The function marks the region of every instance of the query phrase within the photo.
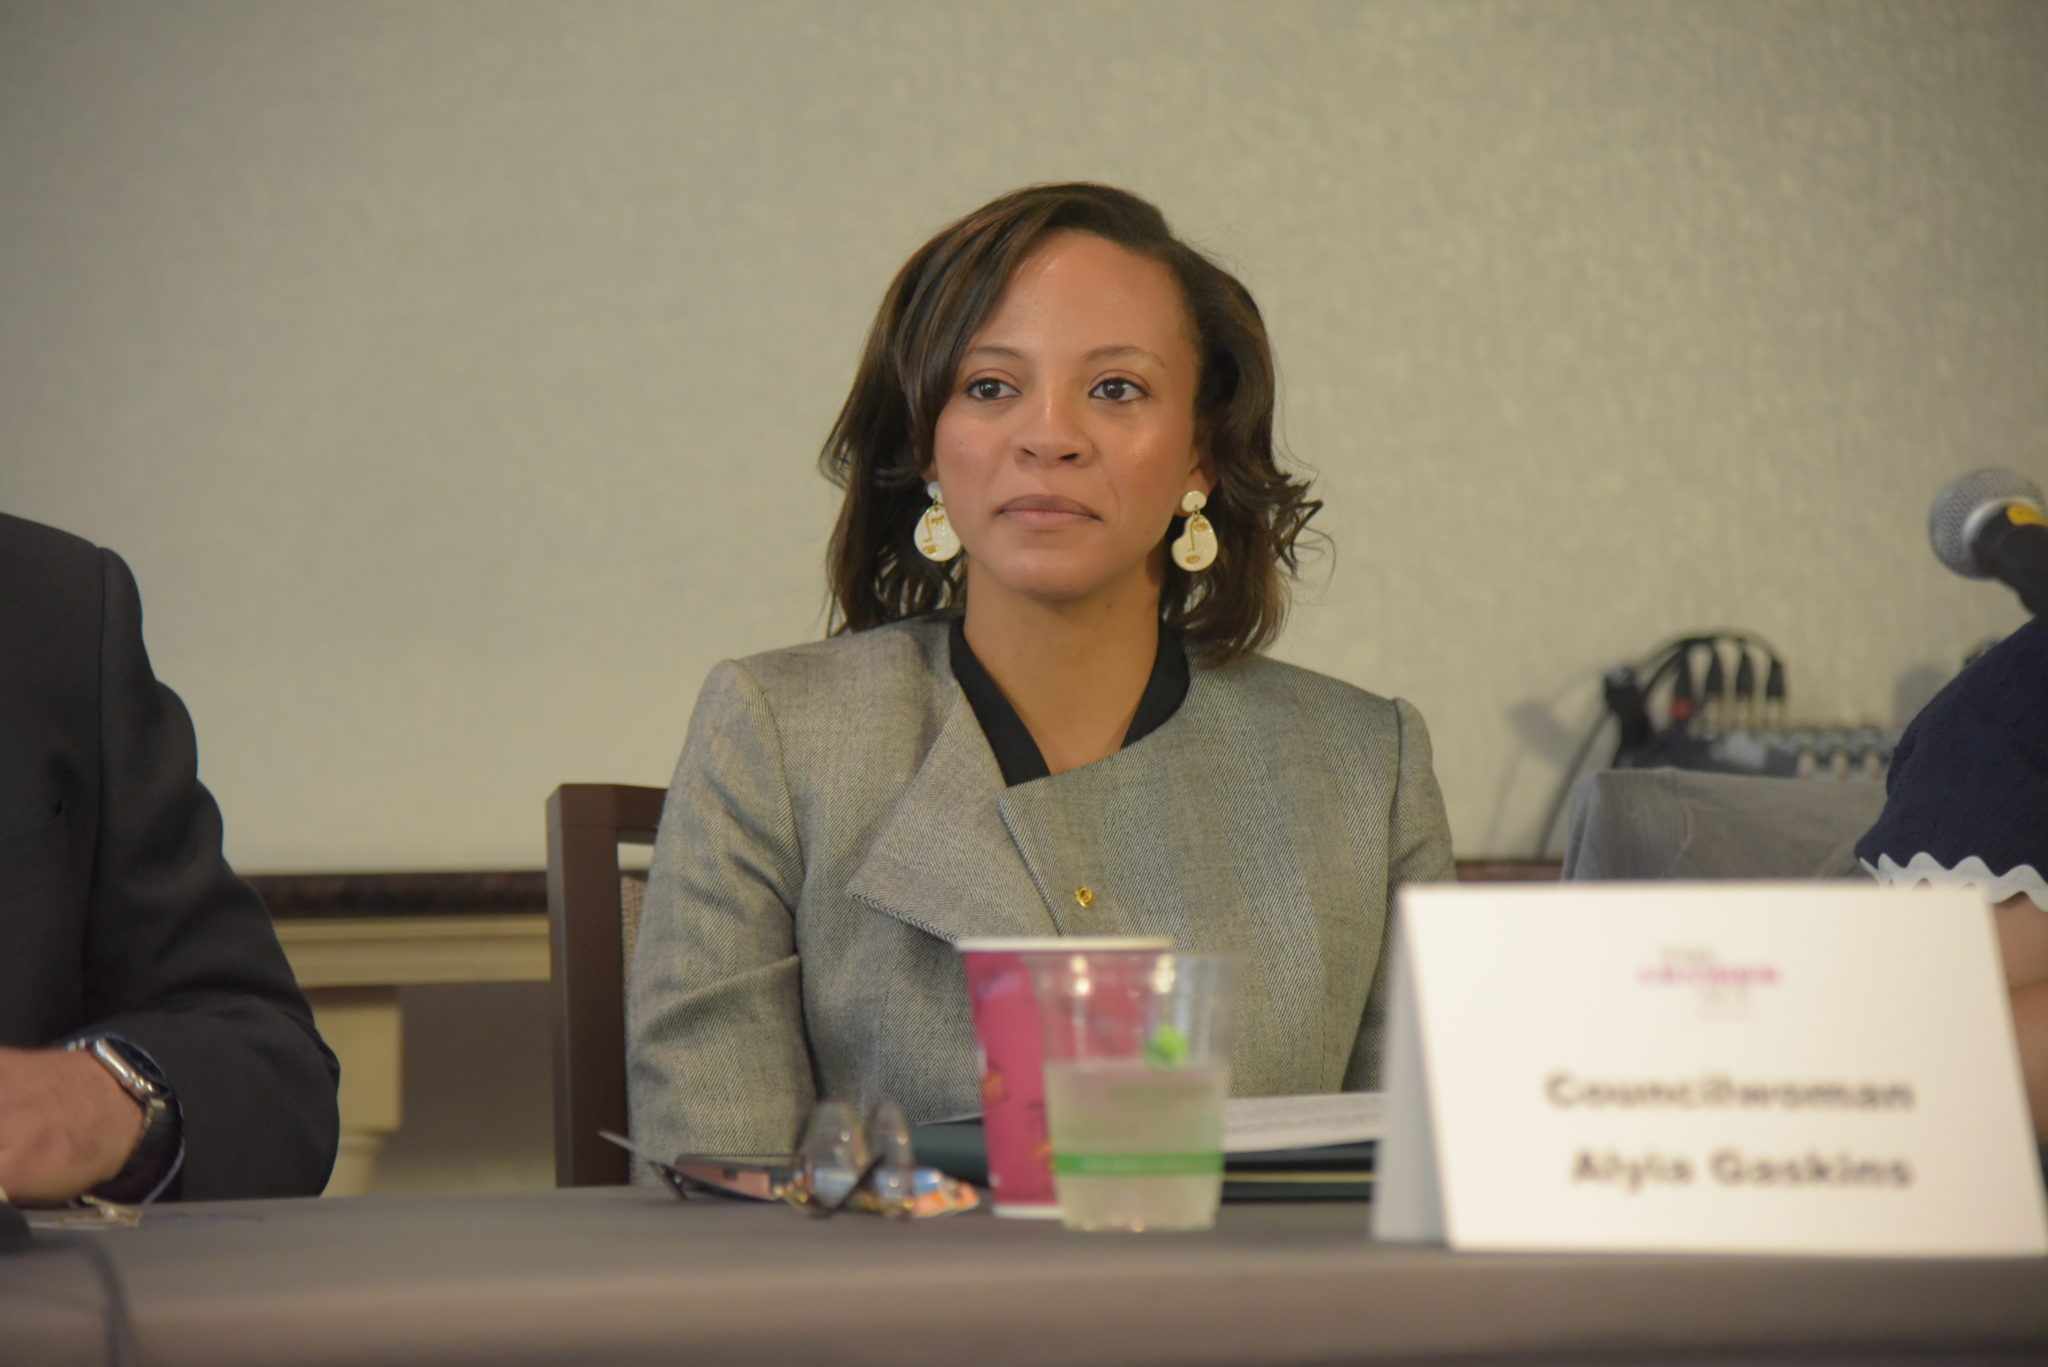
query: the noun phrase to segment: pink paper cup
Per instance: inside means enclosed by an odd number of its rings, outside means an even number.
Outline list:
[[[1043,1071],[1043,1031],[1029,962],[1034,955],[1111,954],[1131,952],[1154,956],[1173,947],[1166,937],[984,937],[959,940],[956,944],[964,959],[967,986],[979,1053],[984,1133],[994,1214],[1011,1218],[1058,1218],[1060,1214],[1051,1167],[1052,1153],[1046,1116]]]

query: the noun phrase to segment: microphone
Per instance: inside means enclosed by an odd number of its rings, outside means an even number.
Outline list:
[[[1938,559],[1952,571],[1967,578],[1995,578],[2014,590],[2028,610],[2036,616],[2048,615],[2048,503],[2039,487],[2019,474],[1999,469],[1984,469],[1960,476],[1941,488],[1929,510],[1929,536]]]

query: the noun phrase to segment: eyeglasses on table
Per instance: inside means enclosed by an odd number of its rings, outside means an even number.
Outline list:
[[[682,1155],[670,1160],[658,1159],[612,1131],[602,1135],[647,1162],[675,1195],[685,1201],[705,1197],[784,1202],[820,1219],[848,1210],[878,1214],[895,1219],[953,1214],[981,1204],[975,1188],[933,1169],[917,1167],[908,1125],[900,1107],[892,1101],[877,1102],[863,1122],[852,1104],[826,1099],[814,1107],[790,1155]]]

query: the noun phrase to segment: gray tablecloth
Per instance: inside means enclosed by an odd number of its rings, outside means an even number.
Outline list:
[[[1808,1361],[2011,1361],[2048,1356],[2048,1260],[1925,1261],[1454,1255],[1439,1248],[1375,1245],[1365,1236],[1369,1207],[1353,1203],[1231,1206],[1208,1234],[1088,1236],[979,1214],[901,1225],[861,1216],[814,1222],[784,1207],[680,1202],[643,1188],[567,1192],[202,1205],[151,1212],[140,1228],[89,1235],[110,1253],[132,1302],[142,1361],[154,1367],[312,1364],[777,1363],[1322,1364],[1411,1361],[1755,1362],[1791,1354]],[[32,1364],[101,1361],[90,1268],[43,1239],[29,1252],[0,1253],[0,1362]]]
[[[1884,785],[1879,781],[1752,777],[1665,769],[1599,771],[1581,780],[1573,790],[1563,876],[1567,879],[1699,879],[1839,877],[1860,875],[1852,845],[1875,822],[1885,803]]]

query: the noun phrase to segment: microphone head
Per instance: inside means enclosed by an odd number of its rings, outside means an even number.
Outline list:
[[[2002,505],[2015,502],[2030,503],[2039,510],[2044,504],[2042,490],[2027,478],[2011,471],[1993,468],[1975,471],[1953,479],[1938,492],[1929,511],[1929,536],[1935,553],[1942,564],[1955,573],[1972,579],[1989,577],[1979,568],[1969,542],[1982,516]]]

